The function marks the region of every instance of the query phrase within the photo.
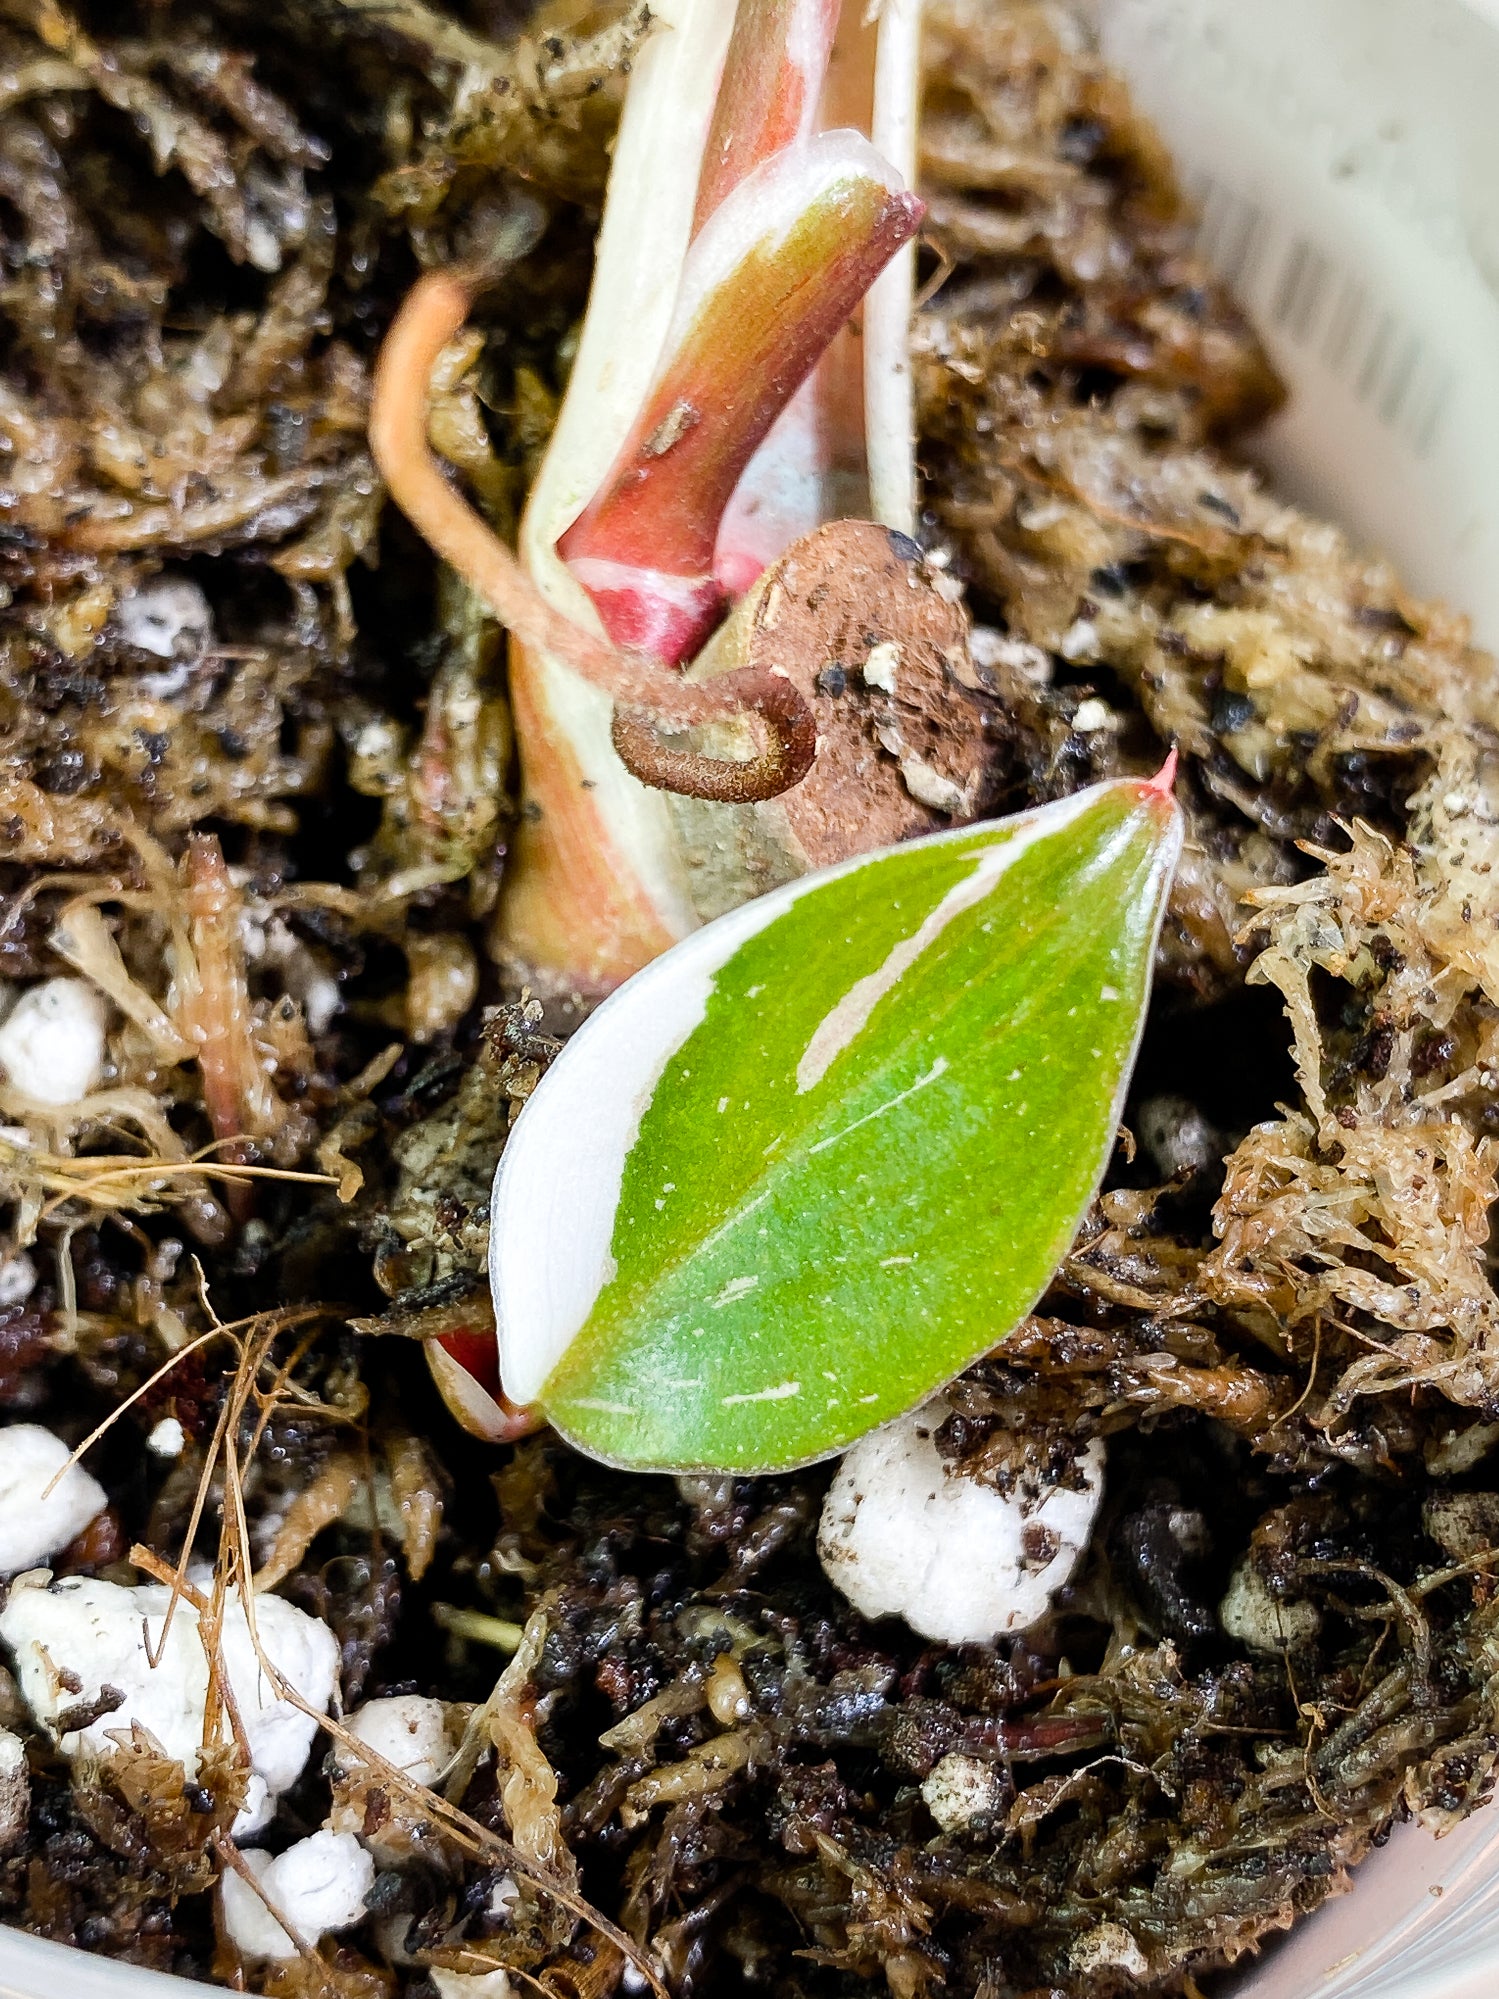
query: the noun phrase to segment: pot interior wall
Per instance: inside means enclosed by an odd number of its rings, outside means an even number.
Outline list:
[[[1094,0],[1107,52],[1163,129],[1202,213],[1201,244],[1236,287],[1294,390],[1290,410],[1264,434],[1263,460],[1287,494],[1336,519],[1370,549],[1389,553],[1413,585],[1471,613],[1480,642],[1499,648],[1499,126],[1499,6],[1452,0],[1131,0]]]
[[[1499,119],[1499,0],[1094,0],[1105,50],[1163,131],[1201,213],[1200,245],[1237,289],[1293,391],[1289,408],[1261,437],[1263,465],[1282,491],[1339,522],[1368,549],[1389,554],[1413,586],[1470,613],[1479,642],[1499,650]],[[1361,1868],[1354,1893],[1331,1903],[1229,1984],[1233,1999],[1490,1999],[1499,1986],[1499,1812],[1485,1810],[1443,1841],[1404,1827]]]
[[[1261,440],[1266,468],[1287,493],[1334,517],[1371,549],[1389,552],[1413,584],[1471,612],[1481,641],[1499,648],[1499,118],[1499,0],[1095,0],[1106,48],[1173,145],[1202,214],[1202,243],[1253,313],[1294,392],[1291,406]],[[1362,1870],[1356,1893],[1324,1910],[1233,1985],[1234,1999],[1488,1999],[1499,1986],[1499,1812],[1485,1812],[1442,1843],[1405,1829]],[[0,1999],[163,1999],[200,1988],[0,1930]]]

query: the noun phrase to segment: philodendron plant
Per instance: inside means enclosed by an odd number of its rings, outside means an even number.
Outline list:
[[[418,286],[392,329],[377,380],[371,439],[394,496],[432,543],[492,601],[511,632],[510,686],[524,801],[500,912],[500,955],[535,990],[599,998],[703,920],[696,884],[707,877],[711,909],[753,895],[766,881],[752,854],[732,883],[703,854],[740,843],[743,816],[807,775],[818,730],[796,667],[741,615],[720,634],[711,657],[684,674],[726,611],[818,525],[852,513],[908,536],[913,523],[912,389],[906,363],[911,241],[923,209],[907,188],[914,138],[916,0],[885,0],[876,22],[853,0],[661,0],[656,31],[636,58],[619,130],[589,305],[562,410],[522,521],[519,574],[501,568],[480,524],[438,474],[425,448],[421,390],[437,354],[462,323],[474,274],[435,273]],[[686,764],[658,731],[754,719]],[[915,612],[933,595],[925,578],[910,593]],[[947,645],[961,641],[961,622],[948,615]]]
[[[524,806],[501,902],[497,954],[531,988],[594,1002],[623,987],[576,1035],[516,1126],[497,1183],[491,1246],[501,1375],[487,1327],[446,1339],[431,1361],[448,1403],[470,1429],[500,1439],[542,1419],[609,1461],[666,1468],[771,1469],[820,1456],[921,1399],[1011,1329],[1047,1283],[1103,1173],[1144,1014],[1156,934],[1181,834],[1168,780],[1118,782],[1023,817],[910,841],[911,832],[973,816],[982,774],[951,745],[974,740],[965,616],[915,541],[909,330],[919,0],[660,0],[658,31],[636,61],[618,136],[590,303],[562,412],[511,556],[433,459],[426,435],[425,386],[483,274],[430,273],[398,314],[377,369],[371,441],[398,504],[506,623]],[[830,662],[863,690],[855,734],[828,686]]]

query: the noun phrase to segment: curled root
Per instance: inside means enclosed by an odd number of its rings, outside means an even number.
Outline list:
[[[427,440],[427,397],[432,370],[445,345],[461,330],[483,275],[454,269],[426,274],[406,297],[387,335],[375,369],[369,432],[371,451],[395,501],[437,554],[459,573],[523,647],[550,656],[633,711],[614,722],[614,742],[625,764],[646,783],[700,797],[744,801],[774,797],[804,776],[815,753],[815,729],[809,708],[789,682],[765,674],[726,674],[710,684],[693,683],[648,660],[623,653],[552,606],[514,555],[448,481]],[[680,729],[748,712],[762,716],[770,741],[761,756],[741,762],[725,762],[664,746],[651,721]]]
[[[773,798],[797,784],[811,769],[816,753],[816,730],[811,711],[791,682],[777,672],[743,669],[723,675],[714,685],[717,691],[731,692],[739,712],[756,714],[765,723],[766,747],[758,757],[736,762],[666,745],[650,718],[635,708],[616,706],[611,731],[615,751],[632,774],[644,784],[687,796],[726,803],[751,803]]]

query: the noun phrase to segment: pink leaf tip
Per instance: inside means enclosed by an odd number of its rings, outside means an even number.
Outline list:
[[[1174,789],[1178,766],[1178,751],[1174,745],[1170,750],[1159,772],[1151,779],[1143,783],[1141,788],[1144,795],[1158,797],[1174,803]]]

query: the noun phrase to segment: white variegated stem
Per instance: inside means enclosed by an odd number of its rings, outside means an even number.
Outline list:
[[[763,50],[748,50],[747,13],[741,9],[699,193],[698,222],[700,228],[742,174],[779,145],[809,138],[816,129],[828,60],[841,9],[839,0],[761,0],[784,11],[784,40],[770,65]],[[714,580],[732,596],[740,595],[790,544],[832,516],[831,461],[825,403],[815,372],[786,407],[746,469],[720,523],[713,565]],[[732,103],[737,56],[750,73],[739,93],[751,100],[747,115]]]
[[[740,592],[790,544],[826,520],[862,512],[901,532],[914,535],[916,512],[914,387],[909,366],[909,335],[914,285],[915,245],[899,250],[865,296],[857,334],[850,330],[792,401],[746,469],[721,525],[714,570],[724,588]],[[854,0],[848,0],[840,33],[838,77],[823,108],[823,124],[867,123],[874,149],[909,189],[916,180],[922,0],[886,0],[872,34]]]
[[[607,630],[618,643],[677,666],[696,655],[722,616],[723,596],[713,574],[722,518],[749,460],[799,384],[805,381],[889,259],[915,231],[922,208],[861,133],[845,128],[793,144],[759,162],[720,202],[690,248],[660,372],[609,477],[559,543],[559,552],[593,597]]]
[[[598,628],[589,593],[558,557],[557,545],[608,476],[664,364],[698,207],[700,173],[736,12],[731,0],[665,0],[662,27],[637,60],[618,140],[590,307],[562,414],[523,524],[521,554],[541,590],[574,620]],[[649,791],[627,773],[611,745],[609,702],[546,653],[512,645],[512,690],[522,769],[523,812],[501,909],[497,945],[501,960],[538,987],[599,997],[694,927],[692,868],[663,793]],[[843,497],[863,420],[894,423],[894,441],[878,453],[879,518],[909,529],[913,477],[902,297],[909,301],[909,258],[906,279],[886,294],[875,365],[892,377],[882,388],[830,373],[827,392],[799,397],[760,450],[729,509],[705,579],[734,593],[818,520],[852,510]],[[896,108],[914,101],[914,75],[902,86],[898,64],[916,59],[913,0],[890,1],[881,79],[872,90],[863,7],[845,0],[839,32],[856,52],[842,67],[864,78],[853,97],[878,102],[884,130],[909,154],[914,150]],[[816,69],[834,7],[826,0],[749,0],[757,21],[791,21],[786,57],[805,81]],[[609,557],[604,548],[583,551],[585,564]],[[753,165],[753,147],[742,151],[735,172]],[[796,144],[807,144],[803,105]],[[755,894],[757,882],[746,872],[742,893]]]
[[[660,0],[660,29],[637,55],[618,137],[589,306],[561,414],[521,525],[521,560],[549,600],[578,624],[601,629],[589,595],[558,557],[556,543],[606,477],[650,389],[673,314],[693,223],[697,183],[735,13],[727,0]],[[498,946],[503,960],[540,986],[595,996],[609,990],[696,925],[687,876],[665,796],[632,778],[612,748],[610,699],[546,654],[511,645],[511,685],[521,762],[523,815],[500,913]]]
[[[864,383],[865,439],[872,516],[886,525],[910,536],[916,527],[915,407],[909,348],[914,287],[915,243],[900,250],[872,287],[864,303]],[[871,138],[877,152],[897,171],[907,188],[916,186],[922,0],[883,0],[879,24]]]
[[[719,99],[698,188],[695,225],[700,230],[741,179],[772,154],[811,136],[816,127],[823,84],[841,9],[840,0],[744,0],[738,8]]]
[[[741,596],[791,543],[814,531],[829,515],[832,469],[824,396],[815,373],[794,396],[746,468],[720,523],[713,559],[714,580],[730,596]]]

